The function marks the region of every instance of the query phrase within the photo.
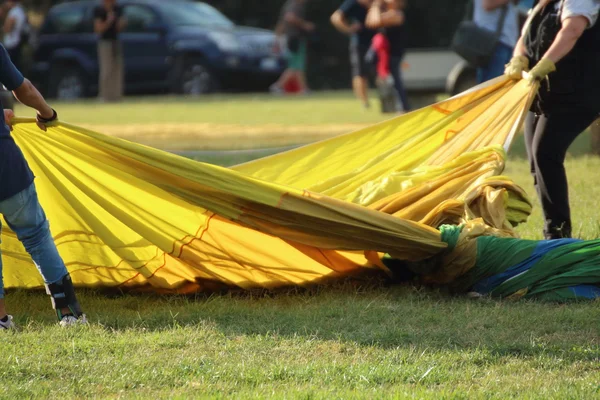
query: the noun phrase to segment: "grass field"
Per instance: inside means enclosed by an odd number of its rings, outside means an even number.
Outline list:
[[[246,294],[236,293],[188,298],[174,296],[110,295],[85,290],[80,297],[91,321],[90,327],[68,330],[56,328],[47,297],[40,292],[11,292],[6,300],[22,331],[3,335],[0,369],[0,398],[94,397],[99,398],[380,398],[583,399],[600,398],[600,309],[597,302],[560,305],[526,301],[516,302],[454,298],[438,293],[368,282],[362,285],[348,282],[333,286],[271,294]],[[212,135],[219,135],[221,125],[251,125],[259,135],[266,126],[292,126],[300,139],[303,128],[349,124],[359,126],[383,119],[376,111],[362,111],[346,93],[278,101],[262,96],[221,97],[196,102],[161,98],[139,101],[117,106],[92,104],[56,105],[63,119],[77,124],[127,126],[137,125],[139,138],[144,136],[143,126],[161,124],[213,124]],[[582,137],[575,145],[567,163],[571,186],[573,217],[578,236],[586,238],[600,237],[599,182],[600,159],[586,154],[588,138]],[[535,197],[521,143],[517,144],[506,172]],[[518,229],[524,237],[540,238],[541,214],[537,206],[530,221]],[[238,156],[192,153],[199,157],[224,164],[239,162]],[[244,148],[261,147],[248,134]],[[277,145],[302,143],[288,140]]]

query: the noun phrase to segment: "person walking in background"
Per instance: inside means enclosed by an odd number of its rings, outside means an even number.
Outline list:
[[[284,92],[286,86],[290,81],[295,80],[299,88],[299,93],[306,93],[308,89],[306,79],[307,35],[314,32],[315,28],[314,24],[306,20],[306,4],[308,0],[288,0],[284,5],[281,12],[280,19],[277,25],[276,32],[278,38],[283,37],[283,40],[279,40],[280,46],[286,54],[287,62],[287,68],[277,82],[276,81],[270,88],[273,93],[280,93]]]
[[[504,19],[499,41],[487,66],[481,67],[477,69],[477,82],[481,83],[497,77],[503,75],[505,65],[510,61],[515,46],[519,37],[519,14],[516,6],[517,0],[474,0],[474,8],[473,21],[481,28],[496,32],[498,25],[502,18]]]
[[[85,317],[77,300],[70,276],[52,238],[46,216],[39,202],[34,182],[34,176],[21,150],[12,138],[9,127],[14,114],[12,110],[5,110],[0,115],[0,213],[30,255],[43,277],[61,326],[65,326],[85,322]],[[6,49],[0,44],[0,83],[10,90],[21,103],[36,110],[38,127],[46,131],[46,124],[57,120],[57,113],[47,103],[30,81],[24,78],[20,71],[13,64]],[[14,327],[11,316],[6,313],[2,272],[2,261],[0,257],[0,329],[10,329]]]
[[[20,1],[18,0],[9,0],[4,4],[6,15],[3,27],[4,36],[3,43],[13,63],[19,70],[23,70],[22,57],[23,47],[25,43],[25,37],[29,27],[27,16],[25,11]]]
[[[404,9],[406,5],[405,0],[375,0],[368,13],[366,21],[366,27],[373,29],[381,29],[386,38],[389,43],[389,70],[392,76],[396,93],[398,99],[397,112],[406,112],[410,110],[408,98],[402,79],[402,63],[405,53],[406,44],[405,19]]]
[[[365,26],[368,11],[373,0],[347,0],[331,15],[331,22],[336,29],[345,34],[351,35],[350,42],[350,57],[353,79],[352,84],[354,92],[357,97],[363,104],[365,108],[369,108],[368,92],[369,82],[368,83],[369,72],[366,63],[365,57],[371,45],[372,38],[376,32],[370,29]]]
[[[122,48],[121,44],[118,38],[119,33],[124,29],[126,22],[122,15],[122,8],[116,4],[116,0],[103,0],[102,4],[98,6],[94,10],[94,31],[99,35],[98,48],[99,72],[99,97],[104,101],[110,102],[120,100],[123,95],[124,77],[124,70]]]

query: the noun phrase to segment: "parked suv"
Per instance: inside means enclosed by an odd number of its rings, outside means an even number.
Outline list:
[[[275,37],[273,31],[237,26],[217,10],[206,3],[181,0],[120,0],[128,24],[119,37],[123,45],[125,65],[125,92],[130,93],[167,91],[184,94],[202,94],[225,89],[265,89],[279,77],[285,66],[284,60],[273,52]],[[74,99],[94,95],[97,91],[99,69],[97,55],[97,36],[93,31],[93,9],[99,3],[95,1],[78,1],[56,5],[49,12],[40,30],[33,59],[31,78],[49,98]]]

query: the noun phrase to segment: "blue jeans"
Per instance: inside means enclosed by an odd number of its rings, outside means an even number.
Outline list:
[[[397,93],[401,108],[397,111],[404,111],[406,112],[410,111],[410,106],[405,88],[403,83],[402,74],[402,66],[403,56],[390,56],[390,70],[393,78],[394,84],[395,89]]]
[[[58,252],[50,232],[45,213],[39,203],[35,185],[33,184],[28,188],[8,199],[0,201],[0,212],[9,226],[16,234],[33,260],[36,266],[42,275],[46,284],[51,284],[61,281],[68,273],[64,263]],[[4,297],[4,286],[2,278],[2,261],[0,256],[0,299]]]
[[[489,64],[485,67],[477,69],[477,80],[479,84],[500,76],[504,74],[505,65],[509,63],[513,54],[513,48],[503,43],[498,43]]]

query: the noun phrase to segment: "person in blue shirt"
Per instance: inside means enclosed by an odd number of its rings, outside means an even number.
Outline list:
[[[15,233],[33,260],[43,277],[61,326],[87,322],[76,297],[70,276],[52,238],[45,214],[39,202],[34,183],[34,176],[21,150],[11,136],[11,120],[15,114],[9,109],[0,114],[0,212],[8,225]],[[52,109],[34,86],[21,73],[13,64],[6,49],[0,44],[0,83],[13,92],[17,100],[37,111],[37,124],[40,129],[46,131],[46,124],[57,120],[57,112]],[[4,299],[4,288],[1,276],[2,270],[2,261],[0,256],[0,329],[8,329],[14,327],[11,316],[7,314]]]
[[[369,72],[366,64],[365,57],[371,45],[372,38],[376,32],[366,27],[365,24],[368,12],[373,0],[346,0],[334,13],[331,17],[331,22],[337,30],[350,36],[350,57],[353,79],[352,83],[355,94],[361,101],[365,108],[369,108],[368,91],[369,84],[368,82]]]

